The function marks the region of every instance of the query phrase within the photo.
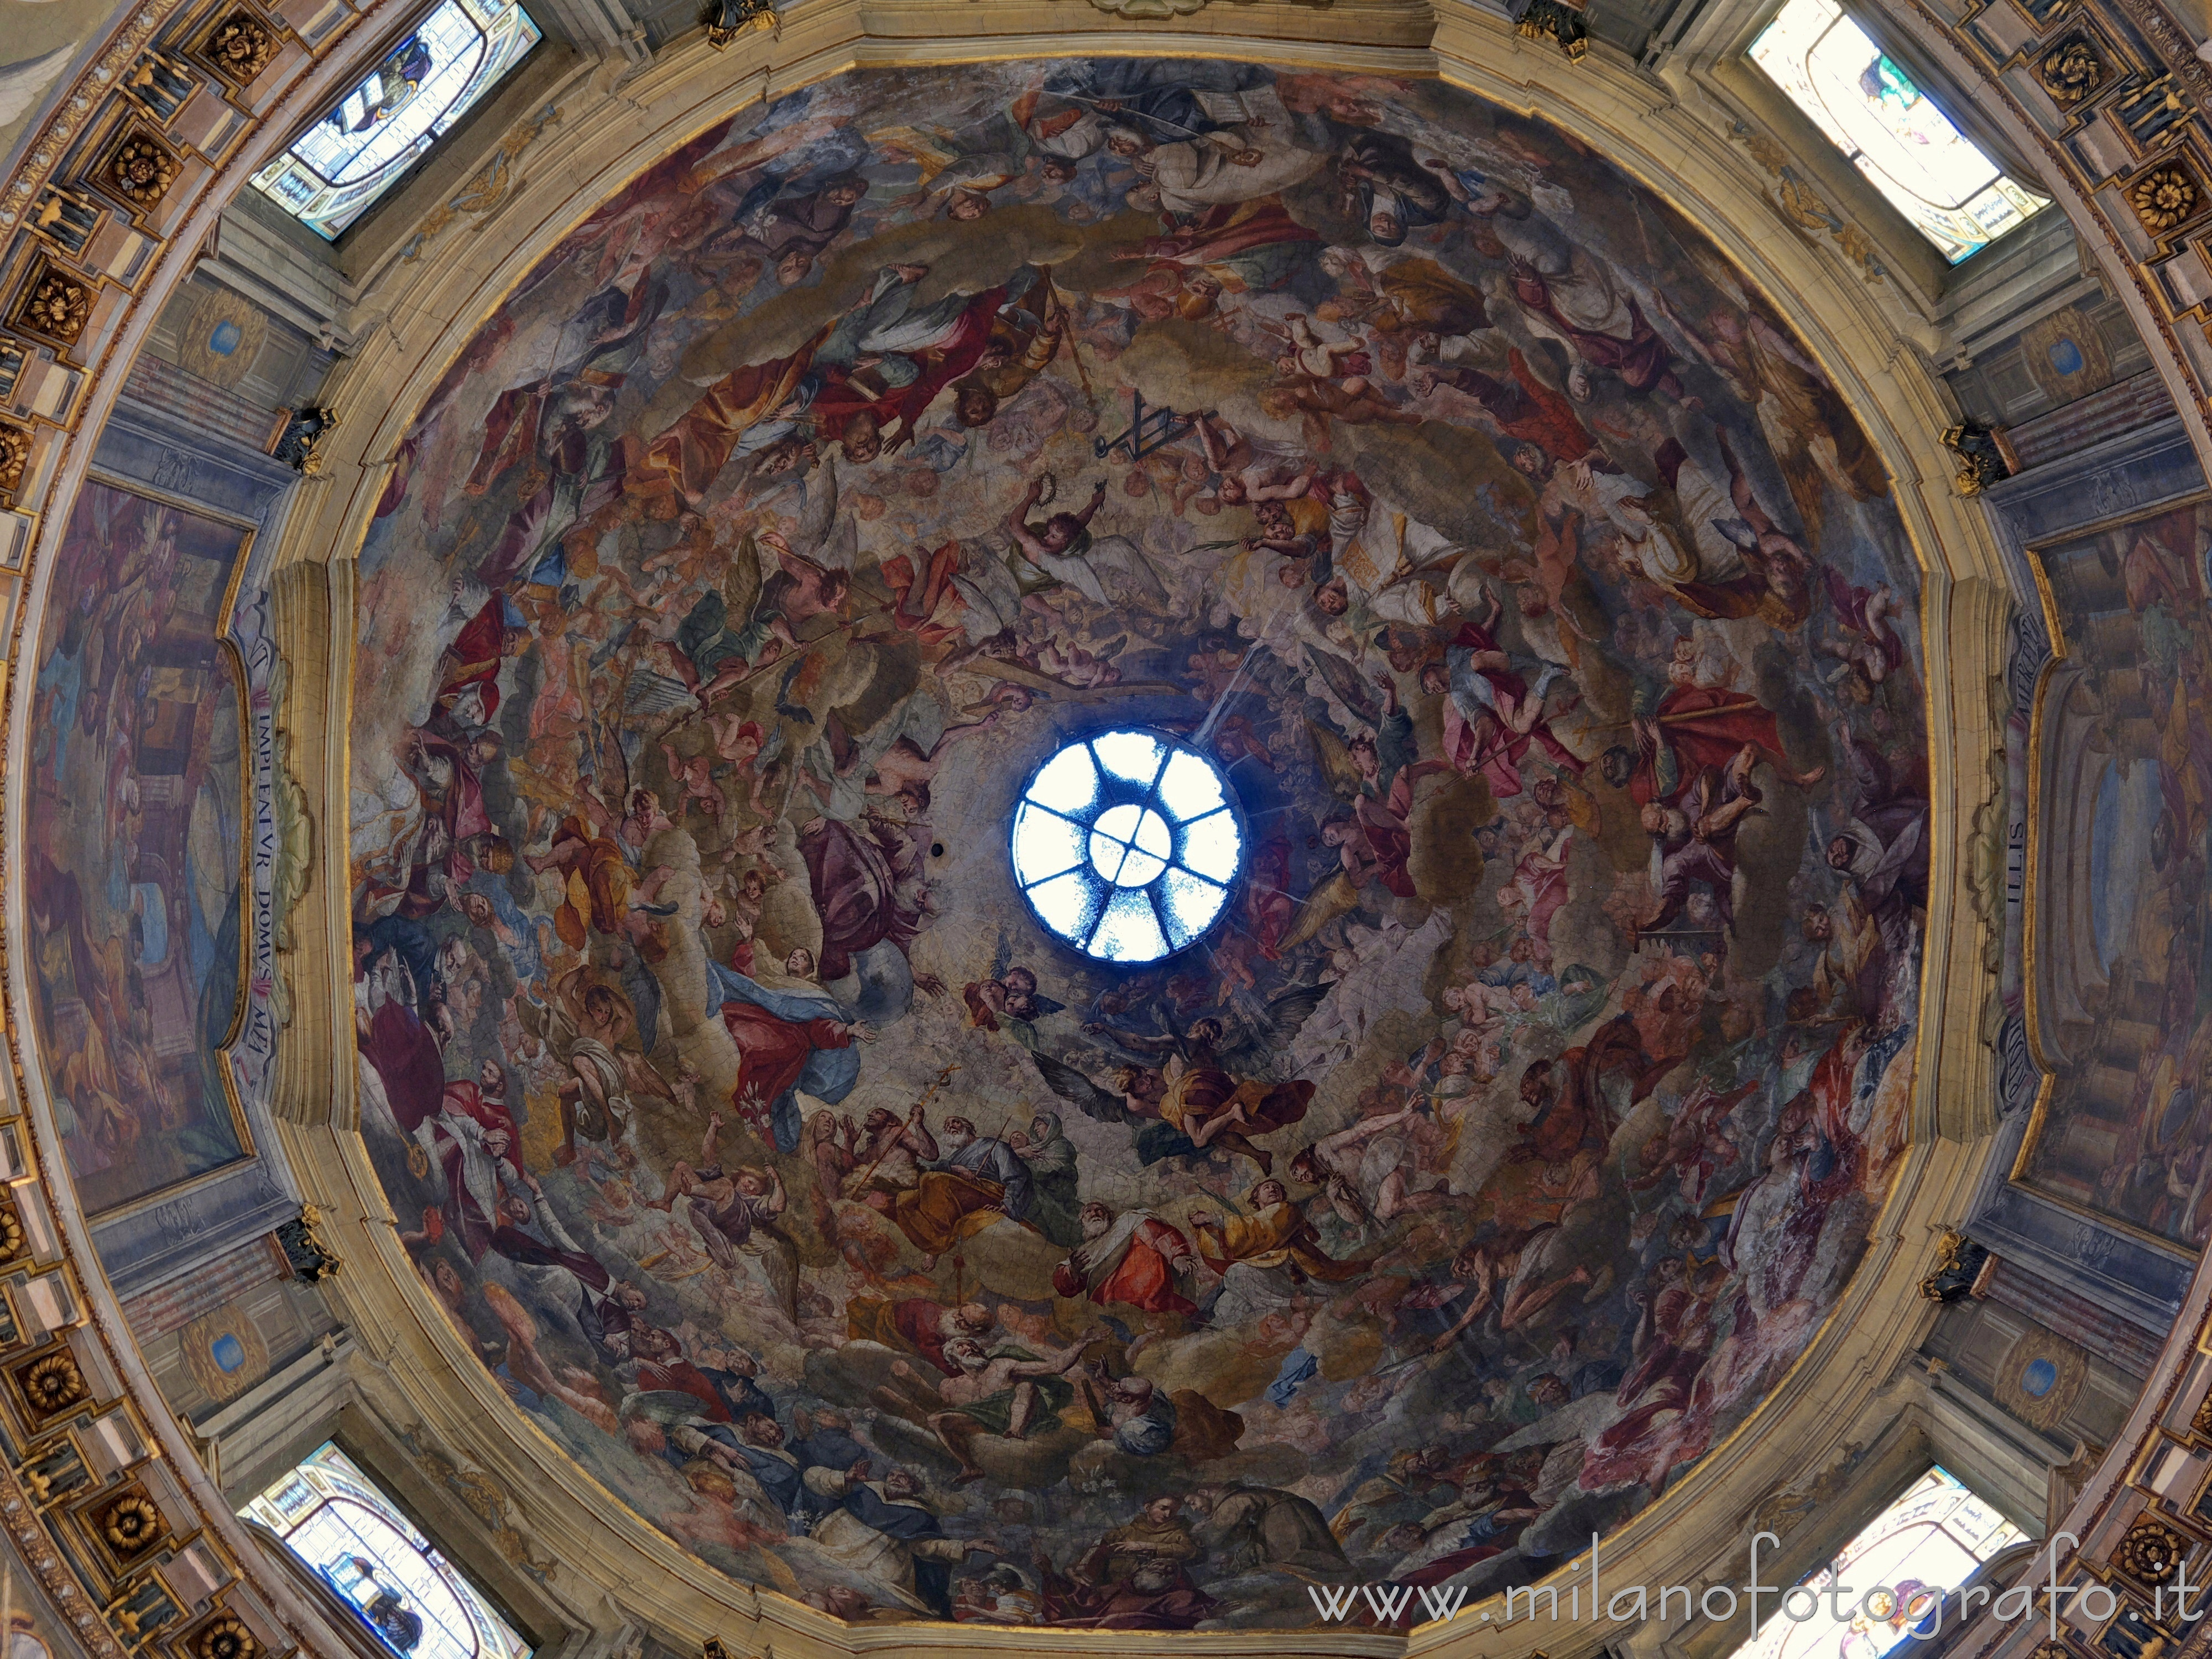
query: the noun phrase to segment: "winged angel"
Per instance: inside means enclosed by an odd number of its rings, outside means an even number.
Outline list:
[[[1253,1141],[1304,1119],[1316,1087],[1303,1079],[1280,1082],[1264,1075],[1330,988],[1317,985],[1295,988],[1267,1003],[1265,1020],[1227,1047],[1224,1021],[1209,1016],[1158,1038],[1121,1030],[1112,1034],[1117,1045],[1158,1060],[1155,1064],[1126,1063],[1115,1067],[1110,1090],[1073,1066],[1038,1052],[1030,1056],[1049,1088],[1098,1121],[1129,1123],[1136,1128],[1139,1156],[1147,1164],[1170,1158],[1197,1158],[1217,1147],[1252,1159],[1264,1175],[1272,1170],[1273,1155]]]

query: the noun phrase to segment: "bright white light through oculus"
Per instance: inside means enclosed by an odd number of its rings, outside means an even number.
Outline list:
[[[1074,947],[1102,961],[1141,965],[1188,947],[1220,918],[1244,858],[1243,837],[1219,769],[1198,751],[1146,731],[1108,731],[1061,749],[1034,776],[1014,816],[1010,851],[1016,879],[1041,922]]]
[[[1089,851],[1094,868],[1115,887],[1133,888],[1149,885],[1166,866],[1172,843],[1169,826],[1158,812],[1131,802],[1109,808],[1092,827]]]

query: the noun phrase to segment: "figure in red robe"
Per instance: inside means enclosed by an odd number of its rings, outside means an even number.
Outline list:
[[[1053,1282],[1056,1294],[1067,1297],[1085,1297],[1099,1304],[1122,1304],[1150,1311],[1183,1315],[1196,1313],[1196,1305],[1176,1289],[1181,1279],[1195,1264],[1191,1245],[1176,1228],[1139,1210],[1116,1215],[1105,1205],[1094,1201],[1085,1205],[1079,1215],[1085,1241],[1054,1269]]]
[[[1696,684],[1693,665],[1679,657],[1668,667],[1670,688],[1650,714],[1633,719],[1637,752],[1618,746],[1607,751],[1602,766],[1608,781],[1626,787],[1639,806],[1654,804],[1672,807],[1706,769],[1724,769],[1748,745],[1787,782],[1807,788],[1825,775],[1825,767],[1796,771],[1783,747],[1775,714],[1744,691]]]
[[[830,1106],[842,1103],[858,1082],[861,1060],[854,1042],[872,1042],[876,1034],[869,1025],[853,1018],[833,997],[811,982],[814,964],[811,954],[803,948],[793,951],[783,967],[798,985],[792,989],[774,989],[710,960],[709,1012],[719,1012],[739,1052],[740,1070],[732,1104],[757,1127],[769,1133],[779,1152],[796,1152],[803,1123],[795,1096],[801,1091]]]

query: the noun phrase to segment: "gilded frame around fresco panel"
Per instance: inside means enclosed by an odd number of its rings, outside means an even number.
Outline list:
[[[2039,1075],[2036,1099],[2006,1179],[2058,1208],[2187,1260],[2198,1255],[2177,1241],[2156,1235],[2120,1217],[2093,1208],[2029,1181],[2033,1160],[2046,1128],[2057,1075],[2046,1059],[2040,1040],[2037,960],[2045,702],[2052,668],[2070,659],[2057,600],[2043,557],[2046,551],[2091,540],[2185,510],[2212,505],[2212,489],[2201,489],[2069,529],[2022,545],[2021,551],[2034,586],[2051,651],[2038,673],[2029,721],[2021,946],[2024,1021],[2030,1054]],[[2204,570],[2204,549],[2191,556],[2199,582],[2212,589]]]
[[[243,910],[240,929],[237,992],[222,1039],[215,1049],[225,1103],[240,1150],[236,1158],[88,1215],[88,1218],[103,1222],[125,1217],[224,1176],[259,1156],[228,1058],[244,1026],[251,991],[251,971],[258,918],[252,917],[252,823],[257,767],[249,756],[241,756],[238,901]],[[239,532],[239,542],[218,606],[215,645],[239,704],[242,747],[252,719],[243,656],[229,635],[259,527],[255,520],[95,466],[88,471],[86,482],[199,518]]]

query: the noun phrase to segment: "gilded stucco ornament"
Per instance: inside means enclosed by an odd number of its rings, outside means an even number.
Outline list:
[[[2202,204],[2202,192],[2187,169],[2174,163],[2156,167],[2136,180],[2128,191],[2128,199],[2145,228],[2155,234],[2165,234],[2193,216]]]
[[[102,183],[134,205],[143,209],[157,205],[176,179],[180,167],[177,157],[167,147],[143,130],[131,130],[118,144],[102,173]]]
[[[315,1205],[303,1204],[297,1217],[279,1225],[275,1235],[294,1273],[307,1284],[314,1284],[336,1274],[343,1266],[342,1258],[326,1244],[319,1231],[324,1218]]]
[[[1210,0],[1091,0],[1091,3],[1099,10],[1126,18],[1146,20],[1161,20],[1194,14],[1206,9]],[[1334,0],[1301,0],[1301,3],[1323,8],[1334,4]]]
[[[2070,107],[2094,94],[2104,82],[2107,75],[2102,58],[2087,39],[2077,36],[2051,49],[2042,58],[2037,69],[2038,81],[2058,104]]]
[[[87,1397],[88,1392],[84,1377],[73,1356],[64,1350],[45,1356],[30,1364],[19,1376],[24,1395],[34,1410],[47,1417],[63,1412]]]
[[[771,0],[712,0],[702,18],[709,46],[721,52],[744,33],[756,30],[769,30],[780,35],[780,18]]]
[[[15,324],[64,346],[73,345],[81,337],[88,321],[91,295],[87,285],[49,267],[35,276],[15,309]]]
[[[1788,151],[1771,136],[1740,120],[1733,124],[1729,137],[1744,146],[1760,167],[1778,181],[1776,205],[1790,222],[1808,234],[1830,235],[1839,250],[1870,284],[1884,280],[1889,273],[1875,255],[1871,240],[1857,226],[1847,221],[1815,192],[1791,161]]]
[[[1589,33],[1581,6],[1559,0],[1531,0],[1516,21],[1516,32],[1522,39],[1553,40],[1571,63],[1579,63],[1588,52]]]
[[[190,1644],[194,1659],[258,1659],[260,1645],[250,1629],[241,1621],[233,1617],[220,1618],[200,1631]]]
[[[250,83],[261,74],[275,56],[277,44],[273,30],[250,13],[242,9],[234,11],[219,24],[200,47],[198,55],[240,86]]]
[[[468,180],[459,191],[426,214],[403,249],[402,262],[412,264],[420,258],[427,244],[462,216],[477,216],[492,213],[507,199],[516,181],[514,165],[519,156],[550,127],[561,122],[562,110],[550,102],[533,118],[507,133],[489,161]]]
[[[1966,420],[1945,429],[1940,441],[1952,453],[1955,466],[1954,484],[1961,496],[1974,496],[2018,471],[2018,461],[2003,428]]]
[[[336,411],[326,407],[309,406],[289,412],[286,422],[275,440],[270,453],[276,459],[306,476],[318,476],[322,464],[318,450],[323,439],[339,424]]]
[[[2189,1541],[2177,1532],[2148,1516],[2136,1521],[2112,1554],[2112,1565],[2145,1585],[2159,1585],[2172,1578],[2188,1553]]]
[[[1932,1273],[1920,1282],[1920,1295],[1928,1301],[1953,1302],[1967,1295],[1990,1255],[1986,1249],[1953,1230],[1946,1230],[1938,1239],[1936,1261]]]
[[[149,1548],[163,1536],[166,1528],[159,1509],[143,1493],[134,1492],[115,1500],[100,1512],[99,1521],[102,1535],[120,1557],[134,1556]]]
[[[32,433],[11,423],[0,423],[0,494],[11,501],[21,487],[32,448]],[[11,1259],[22,1243],[21,1224],[13,1214],[0,1211],[0,1260]]]

